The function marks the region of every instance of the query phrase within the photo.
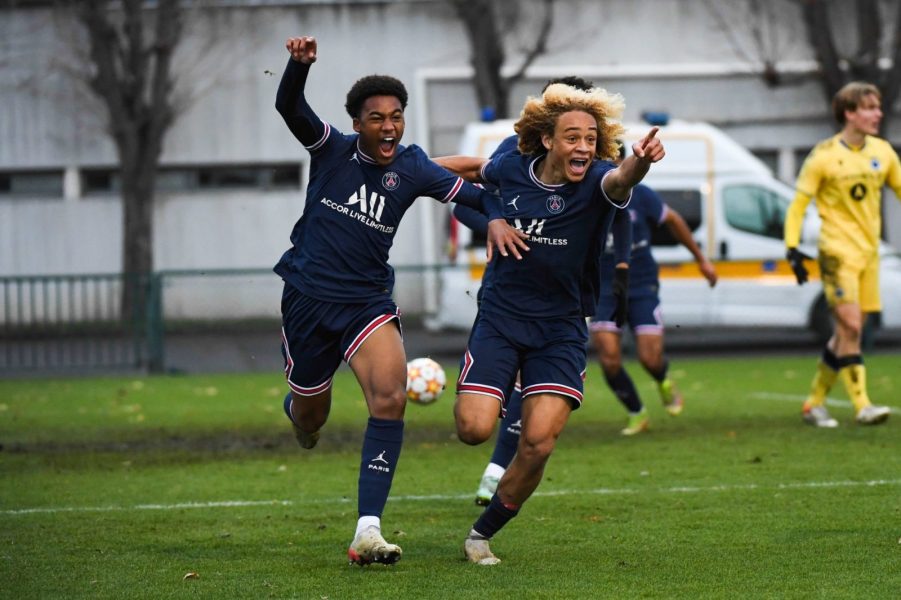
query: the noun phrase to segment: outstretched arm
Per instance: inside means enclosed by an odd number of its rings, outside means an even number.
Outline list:
[[[473,183],[482,183],[483,181],[481,170],[488,159],[456,155],[433,158],[433,161],[462,178]]]
[[[291,55],[281,80],[277,93],[275,106],[296,138],[305,146],[312,146],[325,137],[326,127],[308,104],[304,95],[304,89],[310,66],[317,58],[317,44],[314,37],[305,36],[288,38],[286,48]]]
[[[460,204],[455,204],[453,211],[453,216],[461,223],[473,231],[484,236],[487,235],[489,218],[486,215],[479,211],[470,207]]]
[[[676,239],[691,252],[697,263],[702,274],[708,282],[710,287],[714,287],[718,280],[718,276],[713,265],[702,252],[700,248],[692,236],[691,231],[682,216],[677,212],[671,208],[667,207],[667,212],[663,222],[664,222],[672,235]]]
[[[624,159],[617,168],[611,171],[603,180],[604,191],[608,198],[615,200],[624,200],[628,198],[631,188],[638,184],[646,174],[652,164],[661,160],[666,153],[660,140],[655,137],[660,127],[653,127],[647,135],[632,146],[632,154]]]

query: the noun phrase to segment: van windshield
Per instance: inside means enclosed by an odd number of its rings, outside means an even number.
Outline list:
[[[726,221],[733,227],[739,230],[779,240],[783,239],[783,227],[788,204],[788,200],[763,187],[752,185],[727,186],[723,193]]]

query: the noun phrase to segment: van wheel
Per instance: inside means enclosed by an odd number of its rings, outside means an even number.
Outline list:
[[[820,293],[810,312],[809,328],[814,332],[818,343],[824,344],[828,341],[832,334],[833,330],[831,311],[824,295]]]

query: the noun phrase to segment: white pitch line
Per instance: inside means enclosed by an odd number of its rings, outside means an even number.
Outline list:
[[[776,400],[795,402],[802,403],[806,400],[807,396],[802,395],[767,392],[756,392],[748,395],[749,397],[757,399]],[[826,397],[826,404],[830,406],[846,408],[853,408],[853,404],[849,401]],[[901,409],[894,407],[889,407],[892,414],[897,414],[901,415]]]
[[[532,496],[543,497],[551,497],[577,495],[628,495],[640,493],[653,493],[676,494],[740,491],[821,489],[849,487],[901,486],[901,479],[881,480],[857,481],[846,480],[832,481],[783,483],[767,485],[749,484],[702,486],[679,486],[651,489],[621,488],[598,488],[583,490],[571,490],[537,491]],[[301,501],[281,500],[236,500],[212,502],[194,502],[167,504],[142,504],[129,506],[61,507],[42,507],[1,510],[0,515],[20,515],[77,512],[119,512],[149,510],[169,510],[252,507],[267,506],[297,506],[301,505],[351,503],[347,497],[337,499],[314,499]],[[448,495],[436,494],[434,495],[408,495],[389,498],[391,502],[402,502],[471,500],[472,494],[454,494]]]

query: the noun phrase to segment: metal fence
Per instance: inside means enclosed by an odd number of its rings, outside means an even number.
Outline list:
[[[142,277],[119,274],[92,274],[0,276],[0,376],[124,371],[159,372],[166,367],[166,333],[196,330],[218,331],[224,328],[245,328],[278,322],[282,282],[270,269],[166,270]],[[398,287],[435,275],[448,266],[405,265],[396,268]],[[130,309],[123,309],[126,294],[135,299]]]
[[[140,277],[117,274],[81,274],[75,275],[19,276],[0,277],[0,373],[61,371],[68,372],[96,369],[128,369],[155,370],[161,363],[161,316],[159,276]],[[123,310],[123,300],[127,295],[135,299],[132,310]]]

